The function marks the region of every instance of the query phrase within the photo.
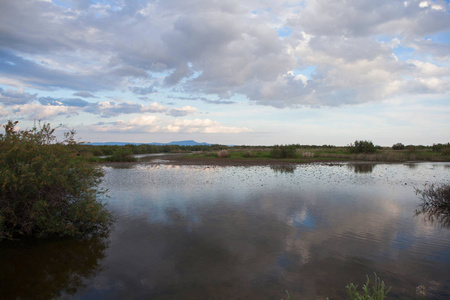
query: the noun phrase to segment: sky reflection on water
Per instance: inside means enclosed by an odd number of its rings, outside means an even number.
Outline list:
[[[99,260],[102,268],[83,280],[84,286],[79,286],[74,293],[61,294],[60,299],[282,299],[288,289],[293,299],[340,299],[345,297],[344,286],[350,282],[361,284],[375,272],[389,285],[394,286],[390,294],[400,299],[411,299],[417,287],[422,285],[426,287],[429,299],[445,299],[450,297],[450,230],[413,216],[419,200],[414,193],[414,187],[420,187],[427,182],[441,182],[449,179],[448,164],[417,164],[413,169],[407,165],[383,164],[364,166],[360,164],[310,164],[284,170],[267,167],[174,166],[139,164],[131,169],[105,168],[106,174],[103,185],[110,190],[109,207],[118,215],[118,220],[108,239],[108,246]]]

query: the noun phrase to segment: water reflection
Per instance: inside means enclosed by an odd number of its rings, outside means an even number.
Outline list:
[[[433,209],[425,205],[421,205],[420,209],[416,210],[415,215],[418,216],[423,216],[425,221],[427,221],[433,223],[435,222],[439,224],[443,227],[450,227],[450,214],[446,211],[442,210],[442,211],[438,209],[438,210]]]
[[[83,281],[95,276],[102,270],[101,263],[108,245],[107,238],[103,236],[94,236],[81,240],[39,241],[34,241],[9,243],[3,242],[0,246],[0,264],[2,268],[0,275],[0,293],[1,299],[53,299],[62,295],[72,295],[85,286]]]
[[[270,169],[274,171],[276,173],[294,173],[296,166],[294,165],[273,165],[275,166],[270,166]]]
[[[347,165],[349,169],[353,169],[354,171],[354,173],[364,173],[362,174],[368,173],[372,173],[374,169],[376,166],[376,164],[370,163],[372,164],[364,163],[355,163],[353,164],[349,164]]]
[[[345,299],[344,286],[350,282],[363,283],[366,274],[376,273],[393,287],[391,295],[400,299],[411,297],[418,286],[424,286],[430,299],[448,297],[450,259],[447,253],[450,240],[435,232],[426,224],[411,218],[416,204],[409,201],[414,193],[412,187],[404,185],[406,168],[387,165],[372,170],[374,176],[358,176],[353,169],[316,164],[298,166],[292,176],[278,176],[272,168],[258,167],[246,168],[149,166],[136,169],[137,177],[132,177],[128,170],[114,170],[105,182],[113,188],[112,204],[123,217],[112,237],[113,244],[105,260],[107,270],[93,280],[84,295],[107,291],[110,299],[120,299],[127,295],[133,298],[170,299],[207,299],[211,298],[234,299],[279,299],[285,296],[284,292],[287,288],[294,298],[315,299]],[[423,169],[421,175],[414,174],[416,179],[447,175],[437,170]]]
[[[443,227],[450,227],[450,184],[446,183],[447,184],[432,184],[428,186],[425,185],[423,189],[416,189],[416,194],[420,196],[421,203],[415,213],[416,216],[423,216],[426,221],[433,223],[435,222],[439,224]]]
[[[281,176],[269,167],[226,167],[146,165],[142,164],[132,169],[118,169],[106,168],[104,187],[110,190],[109,206],[119,218],[109,238],[110,246],[104,250],[100,263],[103,269],[83,278],[75,291],[69,288],[56,299],[282,299],[287,288],[294,299],[342,299],[346,297],[344,286],[350,282],[362,285],[366,275],[375,272],[392,288],[390,295],[399,299],[412,299],[418,286],[427,293],[427,299],[445,299],[450,297],[450,230],[439,228],[412,216],[417,204],[412,187],[432,178],[438,180],[449,177],[448,168],[427,165],[419,166],[414,172],[402,165],[378,165],[369,176],[362,176],[344,164],[326,165],[320,164],[300,165],[288,176]],[[29,261],[20,267],[37,273],[42,267],[39,262]],[[0,292],[12,283],[4,276]],[[7,268],[17,268],[21,262],[16,261]],[[34,285],[36,296],[41,292]],[[17,249],[7,255],[12,257]],[[9,264],[6,258],[2,263]]]
[[[418,164],[416,163],[405,163],[406,166],[411,169],[414,170],[417,168]]]

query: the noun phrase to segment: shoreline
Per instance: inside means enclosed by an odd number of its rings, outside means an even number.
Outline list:
[[[306,159],[291,159],[249,158],[242,159],[228,158],[213,158],[197,157],[182,155],[170,155],[153,156],[151,159],[144,160],[140,160],[136,162],[103,162],[98,164],[103,166],[120,167],[131,167],[135,165],[153,165],[204,166],[240,166],[244,167],[257,166],[291,166],[316,163],[329,164],[345,163],[350,164],[409,164],[434,162],[438,163],[438,161],[386,161],[364,160],[345,159],[341,158],[319,159],[310,158]]]

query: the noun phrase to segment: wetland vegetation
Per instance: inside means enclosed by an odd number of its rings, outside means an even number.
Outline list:
[[[440,183],[436,184],[432,183],[430,185],[426,185],[423,189],[416,189],[416,194],[420,195],[422,201],[420,205],[420,209],[416,210],[416,215],[423,215],[427,217],[427,219],[433,222],[435,221],[446,227],[450,227],[450,183]]]
[[[67,132],[63,141],[57,141],[49,124],[38,125],[29,130],[18,130],[15,122],[9,122],[0,138],[1,189],[0,200],[0,264],[3,268],[0,278],[0,295],[5,299],[113,299],[134,298],[170,299],[188,298],[279,299],[285,289],[291,299],[344,299],[382,299],[386,296],[399,299],[411,299],[418,294],[426,299],[445,299],[450,297],[449,253],[450,237],[448,213],[450,189],[447,182],[450,168],[448,151],[449,145],[377,147],[369,141],[356,141],[347,147],[296,145],[278,145],[270,147],[238,146],[161,146],[139,145],[117,146],[90,146],[75,142],[73,131]],[[387,289],[377,276],[360,287],[352,283],[375,271],[393,287]],[[175,156],[155,156],[159,161],[140,163],[138,153],[179,153]],[[423,160],[429,163],[379,163]],[[98,164],[102,162],[135,162],[131,164]],[[47,238],[43,239],[18,239],[29,236]],[[416,217],[426,213],[426,220]],[[110,197],[104,199],[106,189]]]
[[[346,146],[320,145],[303,145],[299,144],[266,146],[236,146],[214,145],[185,146],[169,145],[159,146],[143,144],[139,145],[111,146],[101,146],[79,145],[79,151],[90,156],[91,161],[103,162],[120,161],[125,162],[133,160],[132,155],[159,153],[180,153],[176,158],[177,162],[189,161],[194,164],[216,163],[223,164],[230,162],[231,164],[244,163],[264,164],[277,163],[281,161],[297,163],[328,161],[360,161],[383,162],[429,161],[444,162],[450,161],[450,144],[435,144],[431,146],[414,145],[400,146],[398,142],[391,147],[376,146],[370,141],[356,141]]]
[[[4,127],[5,133],[0,135],[0,239],[16,239],[32,236],[40,238],[58,236],[78,236],[107,229],[112,220],[112,216],[101,200],[105,192],[97,187],[101,182],[103,171],[90,163],[85,155],[80,155],[74,138],[75,132],[71,131],[67,132],[63,141],[57,141],[53,131],[49,124],[39,124],[28,130],[21,130],[16,128],[17,122],[9,121]]]

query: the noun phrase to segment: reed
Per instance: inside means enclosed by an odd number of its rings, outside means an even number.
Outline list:
[[[230,152],[227,150],[221,150],[217,152],[217,157],[220,158],[225,158],[230,156]]]

